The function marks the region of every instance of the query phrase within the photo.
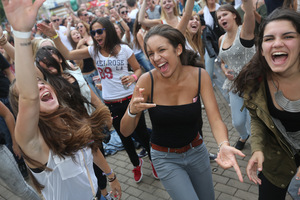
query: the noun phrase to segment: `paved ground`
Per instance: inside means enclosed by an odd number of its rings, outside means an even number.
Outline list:
[[[159,180],[155,180],[152,176],[152,172],[148,157],[144,159],[143,171],[144,175],[142,180],[139,184],[134,182],[132,170],[132,166],[125,151],[121,151],[114,155],[107,157],[107,161],[117,174],[117,176],[121,184],[123,193],[122,200],[167,200],[171,199],[163,187]],[[250,157],[250,141],[248,141],[243,152],[247,156],[244,158],[237,158],[244,178],[244,183],[240,183],[234,170],[232,169],[224,170],[214,162],[211,162],[211,166],[213,177],[215,192],[215,196],[217,200],[254,200],[258,199],[258,187],[254,184],[250,182],[246,175],[245,171],[248,160]],[[217,86],[215,88],[215,92],[222,118],[227,125],[230,142],[232,146],[238,139],[238,134],[231,124],[231,120],[230,109],[226,100],[220,91]],[[217,153],[217,145],[213,137],[206,116],[204,109],[203,116],[204,123],[203,128],[204,140],[209,152],[213,153]],[[3,184],[0,179],[0,199],[20,200],[10,192]],[[147,112],[146,114],[147,122],[150,128],[151,126]],[[291,200],[291,197],[287,196],[286,200]],[[216,72],[218,79],[220,78]]]

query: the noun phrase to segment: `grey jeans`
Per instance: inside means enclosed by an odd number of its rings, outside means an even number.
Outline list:
[[[11,191],[13,193],[23,199],[28,200],[41,200],[41,199],[38,194],[34,191],[32,187],[27,184],[19,170],[18,166],[12,154],[6,146],[0,144],[0,178],[4,181]]]

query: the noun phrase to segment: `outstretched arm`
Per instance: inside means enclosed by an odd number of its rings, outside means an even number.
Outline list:
[[[252,0],[243,0],[244,9],[245,9],[244,21],[241,32],[241,38],[247,40],[251,40],[254,38],[255,22],[255,16],[253,10],[254,9],[253,6]]]
[[[186,6],[185,7],[185,11],[179,23],[176,28],[184,35],[185,35],[185,32],[187,28],[187,25],[192,15],[194,4],[194,0],[187,0]]]
[[[140,9],[138,19],[139,23],[148,27],[152,27],[154,26],[162,23],[160,19],[146,19],[145,16],[146,11],[147,1],[151,1],[149,0],[144,0],[142,5]]]
[[[15,45],[15,57],[16,79],[16,86],[15,90],[19,95],[19,112],[17,118],[15,132],[16,140],[26,154],[30,155],[33,159],[37,158],[37,160],[42,161],[41,155],[42,147],[42,143],[43,141],[40,136],[38,126],[40,107],[39,103],[40,103],[39,93],[37,80],[32,51],[32,47],[30,38],[31,30],[35,23],[38,10],[45,0],[36,0],[33,4],[31,0],[2,0],[2,1],[7,18],[15,31],[14,33]]]

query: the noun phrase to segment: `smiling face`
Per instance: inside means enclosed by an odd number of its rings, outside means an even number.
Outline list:
[[[300,36],[291,22],[286,20],[276,20],[278,21],[273,21],[266,25],[263,36],[262,49],[262,54],[265,58],[269,66],[273,72],[281,74],[291,74],[299,71],[300,64],[299,60],[300,52]]]
[[[180,44],[176,49],[172,46],[167,38],[157,35],[152,35],[148,40],[146,44],[147,46],[147,54],[149,57],[149,59],[154,67],[165,77],[170,77],[174,72],[179,65],[181,65],[180,59],[179,57],[182,52],[182,48]]]
[[[81,35],[80,35],[79,31],[75,30],[72,30],[70,34],[72,39],[75,43],[78,43],[80,40],[81,39]]]
[[[118,36],[121,40],[121,37],[122,33],[120,28],[119,25],[115,24],[114,25],[114,26],[116,30]]]
[[[162,2],[162,4],[163,12],[164,10],[165,14],[169,14],[173,12],[174,6],[175,8],[174,1],[172,0],[164,0]]]
[[[94,38],[101,48],[104,48],[105,44],[106,32],[104,29],[103,32],[101,35],[97,33],[95,35],[93,38]],[[100,23],[96,22],[92,25],[91,30],[103,29],[104,28]]]
[[[59,106],[59,103],[56,94],[51,86],[43,81],[39,80],[38,83],[39,92],[40,104],[40,112],[50,114],[57,110]]]
[[[196,14],[192,16],[188,23],[188,24],[187,28],[190,34],[195,35],[198,31],[201,25],[200,23],[200,19],[198,15]]]

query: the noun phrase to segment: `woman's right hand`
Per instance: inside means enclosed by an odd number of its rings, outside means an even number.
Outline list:
[[[119,200],[121,199],[122,193],[120,184],[118,180],[117,179],[112,182],[109,182],[109,184],[112,190],[111,193],[113,196],[115,198]]]
[[[6,16],[9,22],[12,26],[14,30],[24,32],[30,32],[36,21],[36,17],[39,9],[42,5],[45,0],[37,0],[33,3],[32,4],[32,0],[2,0],[2,1]]]
[[[252,156],[248,162],[247,169],[246,167],[247,175],[250,181],[254,182],[256,184],[261,184],[261,179],[258,178],[257,173],[262,171],[262,168],[264,160],[264,156],[262,151],[257,151],[253,153]]]
[[[130,113],[135,114],[136,114],[143,111],[144,110],[151,108],[156,106],[156,104],[152,103],[144,103],[144,99],[143,94],[144,88],[139,88],[138,84],[137,86],[136,84],[135,90],[135,94],[137,94],[132,99],[129,105],[129,107]]]

